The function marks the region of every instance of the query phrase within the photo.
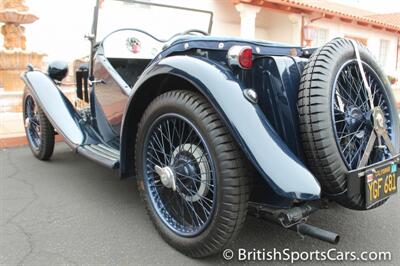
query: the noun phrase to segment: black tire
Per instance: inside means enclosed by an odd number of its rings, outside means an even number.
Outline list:
[[[35,101],[33,97],[26,88],[23,95],[23,119],[25,126],[25,132],[28,140],[29,146],[34,156],[40,160],[48,160],[52,155],[54,150],[55,140],[55,134],[54,129],[52,125],[39,105]],[[28,105],[30,101],[35,105],[35,115],[34,113],[35,120],[38,124],[34,129],[33,126],[34,126],[31,122],[27,122],[28,114]],[[35,130],[39,132],[36,138],[32,137],[32,131]]]
[[[364,192],[351,196],[347,196],[347,184],[345,176],[349,171],[355,168],[346,162],[342,155],[344,151],[339,148],[337,141],[335,130],[334,113],[332,105],[335,82],[343,66],[355,58],[355,52],[351,42],[345,39],[335,39],[319,49],[314,53],[305,67],[301,78],[298,99],[299,122],[300,132],[307,163],[312,172],[318,179],[322,186],[322,191],[327,195],[342,195],[339,197],[334,197],[340,204],[348,208],[361,210],[365,208]],[[392,140],[397,150],[399,141],[399,120],[395,106],[395,102],[386,76],[374,58],[364,46],[358,44],[361,60],[373,70],[381,83],[381,87],[390,106],[388,111],[392,116]]]
[[[245,163],[244,156],[213,108],[201,95],[193,92],[176,90],[165,93],[156,98],[148,107],[143,116],[140,123],[136,140],[135,159],[136,171],[138,178],[138,187],[149,216],[162,238],[173,247],[186,255],[192,257],[205,257],[219,252],[235,238],[242,227],[246,217],[249,194],[249,178]],[[216,198],[215,209],[206,228],[197,235],[188,237],[176,233],[161,219],[154,206],[149,195],[144,168],[144,152],[147,135],[153,122],[163,115],[172,113],[179,115],[187,119],[197,127],[198,131],[204,138],[215,167],[216,177]]]

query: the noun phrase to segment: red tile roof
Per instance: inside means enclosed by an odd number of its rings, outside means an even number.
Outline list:
[[[339,14],[348,15],[356,17],[363,17],[376,14],[377,13],[372,12],[362,9],[347,5],[334,2],[327,0],[283,0],[278,2],[286,2],[290,3],[290,2],[304,6],[330,12],[334,12]],[[266,0],[265,1],[270,2],[274,2],[276,1],[272,1]]]
[[[294,11],[307,13],[316,12],[321,13],[327,16],[333,16],[338,17],[344,20],[355,21],[362,25],[372,25],[373,27],[383,29],[400,34],[400,24],[394,23],[394,20],[383,19],[379,14],[371,12],[358,8],[353,7],[327,0],[233,0],[233,2],[238,3],[240,2],[249,4],[276,8],[285,10],[289,12],[294,12]]]
[[[369,18],[378,20],[384,22],[388,24],[397,25],[395,26],[400,26],[400,12],[398,12],[396,13],[376,14],[366,16]]]

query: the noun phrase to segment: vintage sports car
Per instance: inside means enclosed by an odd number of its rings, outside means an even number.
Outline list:
[[[352,40],[338,38],[317,49],[296,47],[263,41],[210,36],[212,12],[176,7],[172,13],[176,16],[178,11],[207,15],[210,21],[205,31],[187,29],[163,41],[144,29],[124,28],[111,32],[100,39],[96,34],[99,15],[99,0],[94,13],[93,33],[87,37],[92,42],[88,65],[83,65],[76,70],[76,89],[78,101],[72,102],[58,89],[68,71],[67,64],[59,61],[50,64],[47,74],[29,67],[22,77],[26,85],[23,101],[23,113],[27,138],[34,156],[41,160],[48,160],[53,153],[55,134],[60,134],[73,151],[102,165],[117,170],[122,178],[135,177],[146,209],[155,227],[167,243],[188,256],[203,257],[218,253],[236,237],[249,213],[275,221],[285,227],[328,242],[337,243],[340,237],[335,233],[306,224],[308,216],[333,201],[353,210],[368,210],[382,205],[396,192],[400,161],[399,150],[400,127],[398,114],[388,80],[381,68],[366,48]],[[145,13],[157,9],[171,9],[171,6],[130,1],[108,1],[119,3],[125,10],[112,14],[115,19],[131,12],[125,11],[130,7],[142,7]],[[191,27],[189,19],[179,27]]]

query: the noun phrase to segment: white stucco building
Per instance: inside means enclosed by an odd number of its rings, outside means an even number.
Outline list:
[[[400,76],[400,13],[380,14],[368,11],[331,0],[221,0],[196,2],[203,2],[203,8],[210,8],[215,14],[213,35],[232,35],[280,42],[306,46],[319,46],[336,37],[344,37],[356,39],[368,47],[383,66],[386,72],[392,75]],[[400,10],[400,1],[393,1],[393,10]],[[177,0],[169,0],[173,2],[180,2]],[[204,2],[208,2],[207,6]]]
[[[256,2],[262,5],[261,9],[258,13],[255,22],[256,28],[255,37],[286,42],[299,45],[319,46],[336,37],[346,37],[356,39],[368,47],[384,67],[387,72],[393,74],[396,69],[400,71],[399,52],[400,22],[400,13],[387,14],[385,15],[376,14],[360,9],[326,1],[298,0],[266,0],[262,3],[259,1],[242,1],[236,6],[241,5],[254,9],[254,5],[243,4],[246,2],[253,4]],[[241,22],[243,25],[243,18]]]

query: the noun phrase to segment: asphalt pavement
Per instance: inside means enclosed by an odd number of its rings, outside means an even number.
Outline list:
[[[5,265],[139,265],[148,264],[188,265],[196,264],[239,264],[236,255],[232,261],[226,261],[219,255],[206,259],[196,260],[186,257],[173,249],[160,238],[147,216],[137,192],[135,180],[120,180],[116,172],[104,168],[70,151],[66,144],[60,143],[56,147],[52,160],[48,162],[42,162],[34,158],[28,147],[0,150],[0,264]],[[367,251],[391,251],[393,260],[379,263],[371,262],[375,265],[400,265],[399,195],[395,195],[383,206],[375,210],[360,212],[348,210],[336,205],[327,210],[320,211],[310,218],[309,223],[340,233],[341,242],[335,246],[307,237],[303,239],[296,233],[259,219],[248,217],[244,228],[238,238],[230,247],[235,254],[240,247],[247,250],[282,251],[288,247],[292,252],[317,251],[327,251],[334,248],[340,251],[358,252]],[[365,265],[365,263],[345,262],[345,265]],[[313,264],[337,264],[337,262],[322,263],[314,260]],[[290,264],[287,260],[278,265]],[[251,261],[239,263],[254,263]]]

